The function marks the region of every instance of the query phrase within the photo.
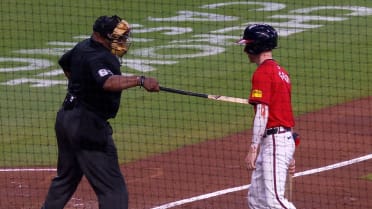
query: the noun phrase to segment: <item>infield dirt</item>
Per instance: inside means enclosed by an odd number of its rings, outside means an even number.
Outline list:
[[[217,191],[249,184],[250,180],[250,172],[246,170],[244,160],[252,131],[248,130],[243,132],[198,144],[181,148],[168,153],[156,155],[146,159],[122,165],[122,170],[126,179],[130,196],[130,209],[149,209],[160,205]],[[301,143],[296,152],[297,172],[317,168],[366,155],[372,154],[372,97],[370,97],[323,109],[296,118],[296,130],[301,136]],[[372,159],[362,162],[339,168],[306,176],[301,176],[294,179],[293,201],[298,209],[357,209],[372,208],[372,181],[362,177],[372,173]],[[0,209],[39,209],[45,196],[51,179],[56,172],[0,172]],[[247,190],[243,190],[181,205],[172,208],[197,209],[241,209],[248,208],[246,198]],[[68,204],[66,209],[98,209],[95,196],[87,181],[84,178],[76,193]]]

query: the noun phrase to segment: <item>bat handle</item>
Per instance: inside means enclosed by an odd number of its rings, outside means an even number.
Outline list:
[[[292,174],[288,173],[287,178],[286,184],[286,188],[285,195],[288,200],[288,201],[292,201],[293,195],[292,196],[293,192],[293,178],[294,178]]]

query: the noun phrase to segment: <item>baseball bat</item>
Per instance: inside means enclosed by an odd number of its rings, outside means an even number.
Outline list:
[[[199,97],[213,100],[229,102],[233,103],[248,104],[248,99],[238,98],[226,96],[217,95],[213,95],[209,94],[199,93],[188,91],[177,89],[160,86],[160,90],[162,91],[179,94],[184,95]]]
[[[288,174],[287,176],[286,189],[286,198],[290,201],[292,201],[293,195],[292,197],[293,187],[293,178],[294,178],[292,174]]]

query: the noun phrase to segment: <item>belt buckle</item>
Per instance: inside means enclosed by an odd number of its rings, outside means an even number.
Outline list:
[[[272,127],[274,128],[270,128],[265,131],[265,136],[270,135],[277,134],[280,130],[279,131],[280,127]]]
[[[77,98],[73,95],[69,93],[68,93],[65,98],[65,99],[63,103],[63,109],[66,110],[70,110],[74,108],[77,102]]]
[[[283,133],[291,131],[291,128],[281,126],[279,127],[278,128],[278,129],[276,133]]]

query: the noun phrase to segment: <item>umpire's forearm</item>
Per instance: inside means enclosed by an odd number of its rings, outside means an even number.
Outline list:
[[[112,75],[114,76],[110,76],[105,82],[103,86],[104,89],[108,91],[119,91],[133,87],[142,85],[141,84],[141,77],[137,76],[128,76],[116,75]]]

